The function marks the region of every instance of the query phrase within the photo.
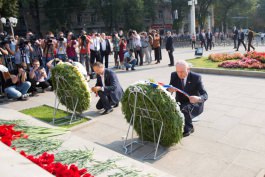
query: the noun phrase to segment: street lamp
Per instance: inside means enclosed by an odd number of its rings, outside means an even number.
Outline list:
[[[17,18],[11,17],[7,18],[3,17],[1,19],[2,24],[4,24],[6,26],[11,28],[11,32],[13,37],[14,37],[14,32],[13,28],[16,27],[18,20]]]
[[[189,0],[188,3],[189,6],[191,6],[190,17],[191,22],[190,23],[190,31],[191,35],[196,34],[195,25],[195,5],[197,5],[197,0]]]

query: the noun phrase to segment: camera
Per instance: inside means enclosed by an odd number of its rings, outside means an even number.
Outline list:
[[[11,43],[11,39],[10,36],[6,35],[2,33],[0,35],[0,47],[3,47],[5,44],[10,43]]]
[[[27,40],[23,38],[20,38],[18,45],[20,50],[25,50],[26,45],[28,45],[30,41]]]
[[[53,45],[53,41],[54,37],[50,36],[47,36],[46,39],[46,44],[49,45]]]
[[[63,42],[64,40],[64,36],[63,38],[62,36],[58,38],[58,41]]]

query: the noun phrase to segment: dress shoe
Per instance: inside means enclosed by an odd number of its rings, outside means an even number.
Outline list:
[[[190,129],[189,131],[185,132],[183,132],[183,137],[187,137],[188,136],[192,133],[194,132],[194,128]]]
[[[174,66],[173,64],[168,64],[169,67]]]
[[[115,104],[114,103],[113,108],[115,108],[119,106],[119,103]]]
[[[106,110],[102,113],[101,114],[103,115],[108,114],[114,110],[111,108]]]

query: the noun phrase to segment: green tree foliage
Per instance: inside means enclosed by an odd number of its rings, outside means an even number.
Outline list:
[[[16,17],[18,14],[18,0],[0,0],[0,13],[1,17],[12,17],[10,16]]]
[[[48,18],[51,30],[59,29],[59,30],[63,27],[70,28],[71,30],[71,15],[80,13],[86,9],[89,3],[89,1],[87,0],[78,0],[80,1],[72,0],[66,0],[68,1],[62,0],[47,0],[44,6],[44,10],[46,15]]]
[[[198,0],[198,2],[196,14],[197,18],[200,28],[204,28],[205,24],[205,22],[206,18],[209,13],[208,10],[211,5],[212,5],[215,0]]]
[[[124,26],[125,29],[129,29],[132,28],[138,30],[142,30],[143,26],[144,18],[146,14],[150,16],[154,14],[154,13],[151,8],[153,3],[152,3],[150,8],[146,7],[148,10],[145,15],[144,10],[144,5],[150,4],[149,3],[150,0],[147,1],[143,0],[135,0],[131,1],[125,0],[100,0],[102,1],[95,0],[91,0],[90,5],[95,9],[95,13],[100,14],[100,15],[109,31],[110,32],[120,27],[119,25]]]
[[[178,12],[178,19],[175,19],[173,25],[174,28],[178,30],[180,28],[181,28],[184,18],[186,17],[189,12],[189,8],[187,0],[173,0],[171,1],[172,5],[172,11],[173,11],[177,10]]]

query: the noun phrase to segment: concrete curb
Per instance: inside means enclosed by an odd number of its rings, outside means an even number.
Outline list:
[[[199,68],[193,67],[195,68],[191,68],[191,72],[192,71],[205,74],[209,74],[224,75],[237,76],[250,77],[261,78],[265,78],[265,72],[248,71],[234,70],[219,69],[205,68]]]

